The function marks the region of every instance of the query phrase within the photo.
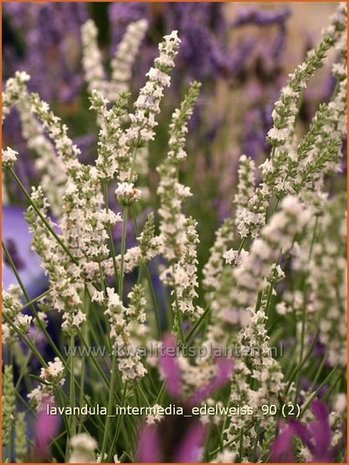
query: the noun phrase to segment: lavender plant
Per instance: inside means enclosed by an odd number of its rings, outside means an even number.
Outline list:
[[[36,152],[40,182],[27,190],[14,168],[21,154],[17,147],[5,147],[2,152],[3,174],[20,189],[27,202],[26,220],[33,237],[32,246],[50,283],[47,291],[31,300],[9,245],[3,244],[4,255],[19,284],[3,290],[3,341],[5,345],[3,385],[3,460],[10,462],[110,463],[131,462],[278,462],[345,461],[346,354],[345,223],[345,194],[339,189],[332,191],[331,180],[342,168],[342,141],[346,133],[346,4],[340,4],[321,38],[283,88],[272,113],[273,127],[268,131],[269,155],[260,165],[244,154],[240,158],[233,214],[219,227],[206,264],[199,263],[198,246],[205,218],[193,218],[186,211],[186,199],[196,196],[184,182],[181,164],[191,156],[186,143],[191,134],[189,125],[200,91],[200,83],[193,81],[187,88],[180,105],[173,111],[167,133],[167,150],[153,175],[149,157],[156,142],[161,109],[181,47],[181,38],[176,30],[165,36],[158,46],[158,53],[134,102],[129,91],[130,71],[147,26],[142,19],[129,26],[114,57],[111,79],[107,79],[96,41],[96,27],[90,20],[83,25],[84,67],[98,133],[97,157],[92,165],[81,162],[81,151],[70,137],[68,126],[51,110],[48,103],[29,89],[30,75],[19,70],[6,83],[3,94],[3,120],[17,107],[28,146]],[[331,48],[336,50],[340,60],[331,68],[337,83],[330,102],[321,104],[306,132],[300,136],[296,130],[301,98],[310,78],[322,67]],[[143,179],[157,175],[157,188],[149,193]],[[121,242],[114,242],[114,231],[121,228]],[[137,243],[130,243],[130,227]]]

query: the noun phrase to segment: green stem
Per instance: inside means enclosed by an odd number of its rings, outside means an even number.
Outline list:
[[[187,336],[186,335],[185,341],[186,343],[190,344],[194,335],[195,338],[195,334],[200,328],[205,319],[208,315],[211,309],[208,305],[204,312],[200,317],[195,323]]]
[[[110,250],[112,255],[112,259],[115,276],[115,280],[117,281],[117,272],[116,260],[116,256],[113,237],[112,230],[111,226],[108,226],[108,230],[109,240]],[[105,202],[106,211],[109,212],[109,205],[108,188],[108,184],[107,182],[103,184],[104,203]]]
[[[120,433],[120,430],[122,415],[119,415],[117,419],[116,429],[115,434],[112,441],[112,444],[110,449],[110,453],[107,459],[110,460],[108,459],[112,458],[113,451],[115,450],[118,437]],[[125,403],[127,388],[127,381],[124,385],[123,396],[122,395],[121,407],[124,407]]]
[[[5,320],[16,333],[21,336],[26,343],[27,343],[32,352],[44,368],[45,368],[49,367],[41,355],[39,351],[35,345],[29,337],[18,329],[13,323],[9,317],[5,314],[2,314],[2,316]]]
[[[31,300],[25,304],[23,305],[22,310],[23,310],[38,302],[44,298],[52,292],[52,289],[48,289],[48,290],[44,292],[38,296]]]
[[[69,342],[70,354],[70,385],[69,383],[70,391],[70,404],[74,409],[75,405],[75,390],[74,379],[75,381],[74,372],[74,367],[75,363],[74,358],[74,352],[75,340],[74,335],[71,335],[70,338]],[[70,432],[73,437],[76,433],[76,419],[75,415],[71,415],[71,430]],[[81,389],[83,389],[82,386]]]
[[[160,313],[152,281],[149,269],[147,265],[145,265],[145,271],[148,284],[150,291],[151,298],[154,309],[156,325],[158,339],[161,340],[161,335],[162,335],[160,319]]]
[[[85,374],[86,356],[87,355],[83,354],[81,360],[81,366],[80,383],[80,387],[79,404],[81,408],[83,404],[84,395],[85,379]],[[88,293],[85,285],[84,296],[84,301],[83,299],[84,308],[84,312],[86,316],[86,321],[89,321],[88,313],[89,307]],[[88,338],[88,331],[87,324],[85,323],[82,329],[86,337]],[[81,433],[82,429],[82,423],[80,423],[78,427],[78,432]]]
[[[333,374],[337,371],[337,367],[334,367],[329,374],[324,380],[318,387],[315,392],[312,393],[308,400],[303,406],[301,413],[299,417],[301,419],[304,414],[310,405],[312,401],[317,395],[324,385],[326,385],[331,378],[332,378]]]
[[[27,335],[20,331],[13,323],[6,314],[2,315],[5,320],[10,326],[23,340],[27,344],[31,350],[33,354],[44,368],[48,368],[48,365],[41,355],[39,351],[31,339],[29,339]],[[63,389],[59,386],[57,386],[56,391],[57,396],[61,395],[69,401]],[[85,402],[90,406],[91,406],[89,399],[85,395],[84,397]],[[75,383],[80,390],[80,387],[75,379]],[[97,417],[96,417],[101,425],[102,424],[101,420]]]
[[[177,320],[179,335],[180,340],[182,348],[185,344],[185,339],[183,329],[183,323],[182,314],[179,308],[179,305],[177,293],[176,289],[174,288],[175,301],[176,309]]]
[[[162,335],[160,319],[160,313],[155,293],[149,269],[146,263],[140,263],[140,270],[143,266],[144,268],[149,288],[152,301],[152,304],[154,308],[157,333],[158,338],[160,341]],[[133,206],[132,210],[132,216],[134,224],[136,236],[138,237],[140,233],[137,221],[136,212]],[[138,277],[140,280],[141,272]]]
[[[117,359],[115,350],[113,350],[112,355],[112,362],[111,379],[109,392],[107,412],[107,416],[103,438],[101,453],[101,460],[103,461],[107,446],[107,444],[110,433],[111,414],[115,389],[116,385],[118,367],[117,366]],[[128,217],[128,209],[129,208],[125,207],[123,213],[123,226],[122,230],[121,251],[121,258],[120,271],[119,284],[118,291],[120,299],[122,300],[123,291],[124,271],[124,264],[126,244],[127,225]]]
[[[107,388],[108,389],[110,389],[110,385],[108,380],[100,365],[91,350],[88,353],[97,371],[101,377]],[[78,332],[79,338],[87,350],[89,350],[89,346],[90,347],[88,343],[85,339],[81,332]]]
[[[286,396],[291,386],[293,381],[296,374],[299,373],[302,368],[308,360],[310,357],[313,351],[317,341],[317,336],[315,336],[312,344],[306,355],[305,355],[303,360],[301,361],[299,365],[295,367],[290,376],[287,387],[286,388],[285,394]]]
[[[301,363],[303,356],[305,342],[305,338],[306,316],[307,316],[306,311],[307,285],[306,281],[306,277],[304,274],[303,279],[304,285],[303,294],[304,304],[303,302],[302,315],[301,338],[300,355],[299,359],[299,363]],[[310,261],[315,241],[317,229],[318,221],[318,217],[316,217],[315,223],[313,231],[312,239],[308,256],[308,261]],[[295,399],[295,404],[298,396],[300,380],[301,371],[299,370],[297,374],[296,384]]]

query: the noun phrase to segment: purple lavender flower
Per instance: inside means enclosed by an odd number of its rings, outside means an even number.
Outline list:
[[[254,24],[263,27],[278,24],[284,24],[285,20],[290,16],[291,12],[289,8],[285,8],[274,10],[262,10],[258,8],[254,7],[250,7],[242,9],[238,12],[236,17],[231,24],[232,27],[239,27],[244,26],[250,24]]]
[[[25,4],[7,3],[4,7],[4,14],[16,36],[20,37],[24,44],[24,58],[18,57],[13,49],[13,41],[5,47],[4,54],[12,54],[13,59],[9,62],[11,66],[6,67],[5,79],[18,70],[26,70],[32,77],[29,85],[30,90],[38,91],[45,100],[74,98],[80,92],[83,81],[83,76],[81,68],[80,26],[88,18],[86,5],[82,3],[51,4],[47,3],[39,4],[29,3]],[[45,69],[45,74],[39,71]]]

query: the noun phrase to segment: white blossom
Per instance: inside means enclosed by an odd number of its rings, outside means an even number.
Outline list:
[[[71,450],[68,463],[96,463],[96,456],[95,451],[98,446],[97,441],[88,434],[86,433],[81,433],[74,436],[70,439],[70,448]]]
[[[3,148],[2,153],[2,163],[4,168],[9,168],[13,166],[16,162],[17,160],[18,152],[9,147],[8,147],[4,150]]]

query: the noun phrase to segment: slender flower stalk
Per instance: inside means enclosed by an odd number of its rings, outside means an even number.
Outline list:
[[[174,301],[173,306],[174,313],[179,312],[190,317],[200,316],[203,311],[192,302],[197,296],[196,288],[197,284],[196,268],[197,264],[196,251],[196,245],[199,241],[196,232],[196,225],[193,219],[185,217],[182,211],[182,201],[191,195],[190,189],[178,182],[178,165],[187,155],[184,149],[185,141],[185,136],[188,131],[188,121],[193,111],[193,107],[198,96],[200,85],[194,82],[189,89],[180,108],[173,113],[170,128],[170,135],[168,157],[158,169],[161,179],[158,189],[158,195],[160,196],[161,204],[159,211],[162,220],[160,224],[160,233],[161,253],[169,261],[169,267],[162,273],[161,278],[165,283],[173,288]]]

